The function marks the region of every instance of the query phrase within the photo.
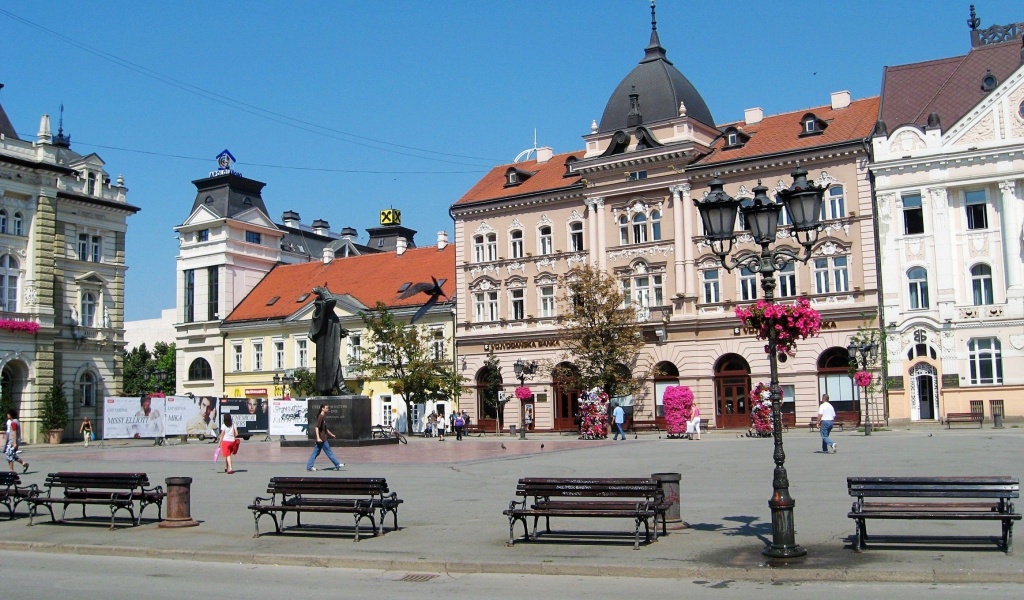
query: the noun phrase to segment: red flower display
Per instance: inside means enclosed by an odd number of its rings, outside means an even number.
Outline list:
[[[515,388],[514,392],[516,397],[520,400],[527,400],[533,397],[532,391],[528,387],[520,386]]]
[[[771,417],[771,408],[770,385],[762,382],[756,385],[754,389],[750,392],[750,411],[752,424],[748,435],[755,437],[770,437],[773,433],[773,427]],[[780,403],[782,399],[780,388]]]
[[[599,388],[595,388],[589,392],[583,392],[579,400],[579,407],[581,415],[581,438],[590,440],[607,438],[607,420],[609,396]]]
[[[667,386],[663,397],[666,425],[666,429],[669,436],[680,436],[686,433],[686,424],[692,418],[694,395],[688,386]]]
[[[865,371],[858,371],[854,376],[854,380],[856,384],[860,387],[867,387],[871,385],[873,381],[873,376],[871,372]]]
[[[14,332],[23,332],[31,334],[37,334],[41,327],[38,322],[32,321],[26,321],[7,319],[0,319],[0,329],[3,329]]]
[[[795,355],[797,341],[816,335],[820,331],[821,321],[820,314],[812,308],[808,300],[802,298],[791,304],[770,303],[760,299],[750,308],[737,307],[735,314],[746,326],[755,329],[757,339],[768,340],[770,330],[776,331],[777,351],[789,356]],[[767,344],[764,352],[768,352]]]

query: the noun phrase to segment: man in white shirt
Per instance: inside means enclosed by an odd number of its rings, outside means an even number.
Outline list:
[[[818,412],[819,416],[819,429],[822,440],[822,452],[826,453],[831,449],[833,453],[837,452],[837,444],[830,439],[829,435],[833,427],[834,421],[836,414],[834,409],[830,403],[828,394],[826,392],[822,397]]]
[[[613,437],[613,441],[617,439],[620,434],[622,441],[626,439],[623,429],[624,417],[624,410],[621,405],[616,405],[613,411],[613,419],[615,430]]]

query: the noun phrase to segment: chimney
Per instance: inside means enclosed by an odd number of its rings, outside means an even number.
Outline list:
[[[763,109],[759,107],[746,109],[744,112],[744,120],[747,125],[759,124],[763,119]]]
[[[553,149],[549,147],[541,147],[536,149],[536,159],[539,164],[548,162],[553,156]]]
[[[842,109],[848,107],[851,103],[851,95],[849,91],[840,91],[831,93],[831,108],[834,110]]]
[[[448,244],[448,235],[446,231],[439,231],[437,234],[437,246],[439,251],[445,249]]]
[[[290,211],[285,211],[282,215],[282,221],[285,226],[294,228],[298,228],[300,224],[300,216],[297,212],[289,210]]]
[[[407,240],[403,237],[397,237],[396,242],[396,255],[400,256],[406,252],[407,248]]]
[[[357,229],[350,227],[345,227],[340,231],[340,235],[341,239],[348,240],[355,239],[357,236]]]
[[[40,121],[39,130],[37,134],[37,141],[44,143],[52,143],[52,135],[50,123],[50,119],[48,114],[43,114]]]
[[[324,247],[322,254],[322,260],[323,264],[327,264],[331,263],[334,258],[334,251],[329,247]]]
[[[314,234],[325,236],[329,235],[329,223],[325,220],[321,219],[317,219],[311,224]]]

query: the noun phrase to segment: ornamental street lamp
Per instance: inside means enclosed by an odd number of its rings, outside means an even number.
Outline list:
[[[767,195],[768,189],[760,183],[753,189],[754,199],[742,202],[729,196],[724,190],[724,182],[716,176],[710,183],[710,191],[703,200],[694,199],[704,227],[705,236],[727,272],[741,266],[761,274],[765,301],[774,304],[775,272],[794,262],[807,262],[820,229],[820,212],[824,193],[827,188],[807,181],[807,172],[797,163],[791,187],[778,192],[774,203]],[[765,556],[782,559],[795,558],[806,555],[806,550],[795,543],[793,510],[796,502],[790,495],[783,447],[781,417],[781,394],[778,379],[777,330],[769,328],[767,349],[770,365],[770,387],[775,465],[773,483],[774,493],[768,504],[772,514],[773,541],[761,551]],[[760,254],[750,254],[729,263],[728,256],[733,249],[737,212],[743,215],[754,242],[762,247]],[[792,234],[805,250],[801,255],[787,248],[769,249],[775,243],[779,216],[784,206],[793,224]]]
[[[521,359],[517,359],[513,366],[516,378],[520,380],[520,387],[525,387],[525,380],[527,376],[531,376],[536,373],[537,365],[536,360],[526,363]],[[525,400],[520,400],[520,439],[525,441],[526,437]]]
[[[872,337],[870,341],[858,343],[854,340],[851,340],[847,347],[850,364],[856,369],[859,365],[861,371],[868,371],[871,366],[875,363],[878,353],[878,343]],[[868,390],[868,386],[864,386],[866,394],[864,401],[865,407],[864,414],[866,417],[864,420],[864,428],[865,436],[870,436],[872,432],[872,426],[870,406],[871,394]]]
[[[275,374],[272,380],[275,386],[282,386],[282,398],[288,398],[289,396],[290,386],[294,383],[295,379],[291,373],[285,371],[284,375]]]

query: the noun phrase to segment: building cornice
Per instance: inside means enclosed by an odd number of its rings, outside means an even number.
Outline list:
[[[75,201],[93,206],[100,207],[133,214],[139,212],[141,208],[126,203],[111,201],[65,191],[58,191],[56,196],[60,199]]]

